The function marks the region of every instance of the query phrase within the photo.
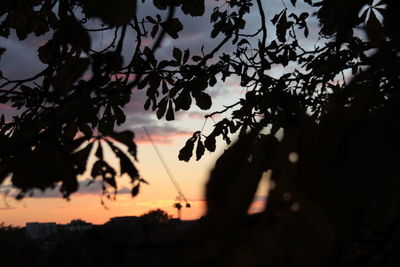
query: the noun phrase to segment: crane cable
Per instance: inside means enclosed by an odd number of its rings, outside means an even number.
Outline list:
[[[179,185],[172,173],[161,154],[158,148],[153,141],[147,129],[148,128],[143,127],[144,130],[150,141],[165,169],[176,190],[177,191],[179,196],[183,198],[183,199],[188,205],[188,202]]]

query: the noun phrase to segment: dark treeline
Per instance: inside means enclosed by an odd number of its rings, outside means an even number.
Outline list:
[[[139,217],[133,222],[109,222],[103,225],[94,226],[90,229],[81,231],[74,231],[60,230],[55,234],[50,235],[45,238],[33,240],[28,238],[25,232],[25,228],[2,225],[0,229],[0,254],[2,267],[27,267],[82,266],[91,267],[114,266],[118,267],[133,266],[187,266],[186,248],[187,242],[185,237],[191,232],[189,224],[175,219],[161,216],[153,212]]]

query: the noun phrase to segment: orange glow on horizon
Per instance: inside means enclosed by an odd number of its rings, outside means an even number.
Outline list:
[[[142,200],[131,197],[127,194],[118,195],[116,201],[109,200],[105,202],[105,206],[101,205],[99,195],[82,194],[74,197],[69,201],[55,198],[49,199],[32,198],[23,200],[18,202],[10,199],[8,202],[13,202],[9,207],[0,209],[1,218],[0,222],[4,222],[6,225],[23,226],[28,222],[55,222],[61,224],[67,223],[74,219],[81,219],[94,224],[105,224],[111,217],[128,216],[139,216],[153,209],[162,209],[175,218],[177,213],[175,208],[173,208],[174,199]],[[190,201],[191,208],[182,208],[182,220],[188,220],[199,219],[204,213],[206,205],[204,201]]]

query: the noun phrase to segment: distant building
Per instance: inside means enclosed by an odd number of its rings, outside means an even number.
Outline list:
[[[139,217],[135,216],[123,216],[119,217],[114,217],[110,218],[110,220],[105,224],[112,225],[121,225],[125,226],[134,225],[139,221]]]
[[[169,225],[174,227],[177,228],[186,229],[191,227],[195,224],[198,223],[199,220],[182,220],[175,218],[171,219],[170,219],[168,223]]]
[[[53,222],[44,223],[34,222],[29,222],[31,223],[26,223],[26,234],[30,239],[39,240],[45,239],[50,236],[58,233],[58,231],[57,224]]]
[[[68,224],[67,224],[64,226],[67,231],[74,232],[80,232],[89,230],[93,228],[93,225],[90,223],[85,222],[84,220],[76,219],[74,220],[73,220]]]

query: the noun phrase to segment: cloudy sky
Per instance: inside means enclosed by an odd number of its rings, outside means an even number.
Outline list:
[[[30,221],[50,221],[65,223],[73,219],[80,218],[95,223],[105,223],[110,217],[142,214],[150,209],[161,208],[175,216],[176,212],[172,207],[177,194],[148,138],[144,134],[143,127],[147,128],[189,201],[192,205],[192,209],[183,209],[183,219],[195,219],[200,217],[205,210],[204,193],[204,185],[216,159],[225,150],[225,145],[220,141],[215,153],[208,153],[199,161],[192,160],[188,163],[178,161],[178,152],[190,136],[204,126],[204,133],[208,134],[212,129],[214,123],[211,119],[205,122],[204,115],[233,103],[243,96],[244,92],[233,76],[223,84],[219,82],[212,88],[207,89],[213,98],[213,106],[208,113],[194,106],[188,111],[177,113],[175,122],[168,122],[163,119],[158,120],[154,112],[144,110],[145,90],[134,90],[132,100],[126,107],[127,121],[121,129],[129,129],[135,131],[138,148],[138,167],[142,175],[150,184],[142,187],[140,194],[133,200],[130,196],[130,186],[128,177],[119,178],[119,193],[116,201],[106,201],[107,210],[101,203],[101,189],[97,183],[87,186],[88,176],[82,174],[79,192],[73,195],[70,201],[62,200],[58,191],[36,192],[33,197],[28,197],[21,201],[17,201],[12,197],[13,189],[6,185],[1,189],[0,202],[0,220],[7,224],[20,225]],[[8,79],[17,79],[27,77],[42,70],[45,66],[37,60],[37,48],[45,43],[52,36],[30,37],[22,42],[16,40],[15,34],[8,39],[0,38],[0,46],[7,49],[0,62],[0,68]],[[177,42],[168,37],[163,40],[161,47],[157,52],[158,57],[171,57],[173,46],[182,49],[190,48],[192,55],[198,53],[203,44],[205,52],[210,51],[220,39],[210,39],[211,28],[209,21],[210,12],[216,4],[221,5],[221,1],[207,1],[206,15],[199,18],[184,16],[178,10],[176,16],[180,18],[184,27]],[[92,48],[99,49],[106,47],[113,37],[113,32],[92,34]],[[264,1],[268,22],[276,12],[284,7],[281,0]],[[260,20],[255,8],[247,18],[247,29],[249,33],[258,28]],[[266,192],[266,182],[262,183],[261,189],[251,210],[256,211],[260,209]],[[135,43],[134,36],[128,36],[124,50],[125,56],[129,56]],[[140,14],[154,14],[154,9],[147,3],[137,9]],[[0,104],[0,112],[10,119],[14,111],[5,104]],[[232,46],[228,43],[221,51],[226,52],[232,51]],[[275,69],[276,75],[282,74],[282,69]],[[274,34],[270,33],[269,40],[275,39]],[[223,118],[216,115],[215,122]]]

